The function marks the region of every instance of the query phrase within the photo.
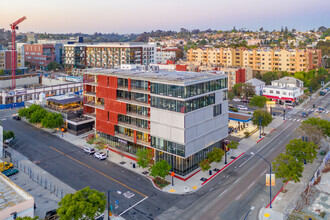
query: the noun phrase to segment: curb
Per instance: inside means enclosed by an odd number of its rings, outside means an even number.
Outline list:
[[[231,164],[241,157],[241,156],[245,154],[244,152],[241,154],[225,166],[224,167],[214,174],[209,178],[201,184],[202,186],[218,174],[225,169]]]
[[[264,139],[264,137],[261,138],[261,139],[256,142],[259,143],[260,141]]]
[[[174,175],[174,177],[183,181],[186,181],[196,174],[201,171],[201,169],[197,171],[186,178],[183,178],[176,175]]]
[[[270,133],[276,130],[277,129],[274,129],[270,131]]]
[[[272,204],[273,202],[279,194],[281,191],[282,193],[283,188],[286,186],[289,181],[287,181],[283,186],[274,197],[271,202]],[[266,208],[269,208],[270,204],[271,203],[269,203]]]

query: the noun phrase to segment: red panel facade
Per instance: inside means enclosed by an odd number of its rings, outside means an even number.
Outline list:
[[[115,134],[114,129],[114,125],[105,121],[100,120],[96,120],[96,129],[101,132],[114,136]]]
[[[104,75],[98,75],[98,86],[107,87],[108,87],[108,77]]]
[[[108,121],[108,111],[103,110],[99,109],[96,109],[96,120],[99,120]]]
[[[134,143],[138,142],[137,141],[137,133],[135,129],[134,131]]]
[[[109,99],[116,100],[116,89],[103,87],[98,86],[96,89],[96,96],[99,98]]]
[[[120,114],[126,115],[126,103],[122,103],[117,101],[106,99],[105,100],[105,109],[111,112],[117,113]]]
[[[118,124],[118,114],[117,113],[109,112],[109,117],[110,123],[114,124]]]
[[[128,82],[128,91],[131,91],[131,79],[129,77]]]
[[[110,76],[108,77],[109,83],[109,87],[112,88],[118,88],[118,81],[117,77]]]

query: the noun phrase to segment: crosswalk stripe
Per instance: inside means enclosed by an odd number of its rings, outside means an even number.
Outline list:
[[[293,120],[294,121],[296,121],[295,117]]]
[[[297,119],[298,123],[300,120],[301,119]]]

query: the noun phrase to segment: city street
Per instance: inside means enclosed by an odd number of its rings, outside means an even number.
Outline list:
[[[299,126],[301,121],[300,115],[304,110],[295,109],[286,115],[287,121],[253,147],[243,156],[196,192],[191,194],[181,195],[176,195],[164,193],[153,187],[148,179],[108,161],[100,161],[84,153],[82,149],[53,135],[22,121],[14,121],[11,116],[15,111],[0,111],[4,129],[14,131],[17,138],[11,143],[11,147],[23,154],[32,161],[39,161],[40,167],[61,180],[73,188],[77,190],[87,186],[105,192],[110,189],[112,201],[118,201],[120,207],[114,211],[118,215],[133,206],[135,206],[121,216],[128,219],[243,219],[251,206],[256,208],[250,212],[248,219],[256,219],[257,213],[260,208],[269,205],[269,187],[265,186],[265,174],[269,169],[269,165],[259,157],[251,155],[250,152],[256,152],[271,161],[283,151],[288,141],[299,136],[295,131]],[[311,109],[313,103],[318,107],[322,106],[327,109],[329,105],[328,96],[318,97],[304,108]],[[276,185],[272,190],[273,197],[283,185],[280,180],[276,178]],[[309,110],[310,116],[329,117],[325,114],[320,114]]]

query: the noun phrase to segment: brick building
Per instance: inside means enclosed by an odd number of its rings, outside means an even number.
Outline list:
[[[30,64],[30,68],[35,69],[43,69],[43,70],[47,69],[47,65],[50,63],[55,61],[55,48],[53,44],[26,44],[24,45],[25,57],[25,61],[29,62]]]

